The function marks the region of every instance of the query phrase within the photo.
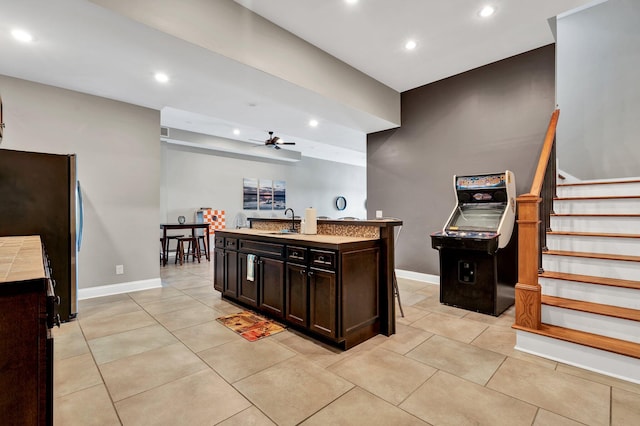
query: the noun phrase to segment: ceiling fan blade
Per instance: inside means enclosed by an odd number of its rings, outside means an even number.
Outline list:
[[[294,145],[297,143],[293,142],[279,142],[280,145]]]

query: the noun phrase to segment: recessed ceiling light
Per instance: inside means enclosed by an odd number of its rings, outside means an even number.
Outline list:
[[[159,72],[155,74],[154,77],[156,81],[162,83],[166,83],[169,81],[169,77],[167,74],[160,72]]]
[[[494,7],[490,5],[486,5],[480,10],[479,14],[480,16],[485,18],[490,16],[494,14],[495,10],[495,8]]]
[[[313,127],[317,127],[319,123],[318,122],[317,120],[313,119],[309,121],[309,126]]]
[[[233,132],[234,135],[238,135],[240,134],[240,130],[238,129],[234,129]]]
[[[413,40],[408,40],[405,44],[405,49],[410,50],[412,50],[416,48],[417,47],[417,43]]]
[[[345,0],[346,3],[351,4],[355,4],[359,1],[357,0]]]
[[[21,29],[15,29],[11,31],[12,36],[16,39],[16,40],[27,43],[32,41],[33,40],[33,36],[29,33],[28,32]]]

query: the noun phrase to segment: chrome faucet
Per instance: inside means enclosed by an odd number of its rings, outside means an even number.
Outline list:
[[[284,213],[285,217],[290,210],[291,214],[291,225],[290,230],[291,232],[295,232],[295,214],[293,209],[291,208],[287,208]]]

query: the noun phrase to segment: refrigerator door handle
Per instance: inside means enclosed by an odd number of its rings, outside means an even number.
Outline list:
[[[83,206],[82,192],[80,182],[78,179],[77,184],[77,228],[77,235],[76,248],[79,253],[81,247],[83,232],[84,211]]]

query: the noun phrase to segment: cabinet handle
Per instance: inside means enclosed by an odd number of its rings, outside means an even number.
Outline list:
[[[301,275],[305,275],[306,271],[304,269],[299,271]]]
[[[309,277],[313,276],[314,272],[313,274],[313,271],[309,271],[308,274],[308,276],[311,276]]]
[[[324,262],[324,256],[318,256],[318,261],[323,262]]]

